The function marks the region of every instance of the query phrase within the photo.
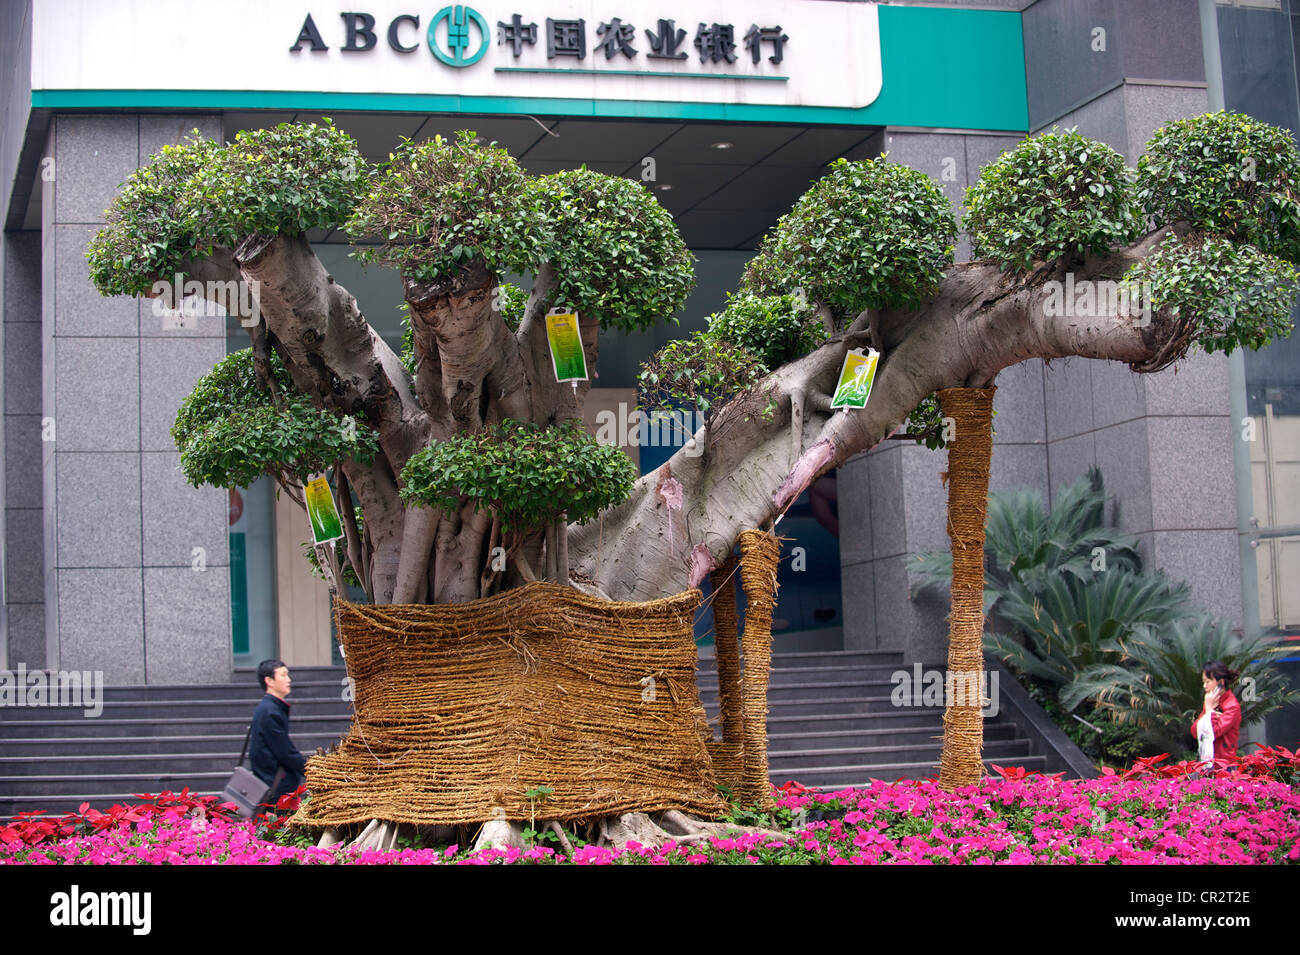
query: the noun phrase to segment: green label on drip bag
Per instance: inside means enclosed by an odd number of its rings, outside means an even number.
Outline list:
[[[580,334],[578,317],[576,313],[557,312],[546,316],[547,336],[557,382],[579,381],[588,379],[585,357]]]
[[[304,497],[313,532],[314,544],[321,544],[336,540],[344,536],[340,519],[329,484],[323,475],[309,481],[304,488]]]
[[[876,350],[870,349],[865,353],[860,349],[853,349],[846,354],[836,390],[832,400],[832,408],[864,408],[866,404],[873,385],[879,354]]]

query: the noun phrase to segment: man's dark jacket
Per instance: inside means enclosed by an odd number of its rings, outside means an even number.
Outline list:
[[[296,789],[305,769],[305,758],[290,741],[288,730],[289,704],[268,692],[258,704],[253,717],[249,757],[251,769],[264,782],[271,784],[278,768],[284,768],[283,779],[274,793],[268,793],[268,799]]]

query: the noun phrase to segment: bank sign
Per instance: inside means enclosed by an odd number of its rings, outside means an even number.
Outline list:
[[[740,35],[734,23],[699,22],[691,43],[687,29],[678,26],[676,18],[658,18],[653,29],[645,29],[641,40],[636,25],[615,16],[594,26],[595,37],[589,42],[587,19],[545,19],[544,29],[517,12],[493,27],[475,8],[465,5],[451,5],[429,17],[424,37],[433,56],[449,67],[462,68],[477,64],[489,50],[494,32],[499,45],[507,48],[517,63],[537,59],[524,54],[545,47],[547,68],[575,70],[559,64],[585,61],[590,51],[593,64],[614,62],[615,68],[635,64],[642,52],[647,61],[660,60],[675,63],[691,59],[689,47],[693,46],[701,64],[736,65],[740,46],[757,68],[765,57],[771,64],[781,64],[789,37],[779,24],[764,26],[753,23]],[[342,12],[342,53],[366,53],[378,47],[376,16],[365,12]],[[388,48],[406,55],[420,49],[421,15],[404,13],[390,21],[385,30]],[[289,52],[326,52],[330,49],[312,15],[308,13]],[[754,73],[765,79],[787,80],[787,76]],[[718,77],[744,74],[724,72],[695,74]],[[543,68],[524,66],[497,66],[497,70]],[[689,70],[662,75],[691,76]]]
[[[572,100],[863,108],[879,97],[882,84],[878,7],[872,3],[699,0],[496,0],[492,3],[423,5],[419,0],[360,0],[354,5],[252,0],[175,0],[171,2],[43,0],[35,5],[35,37],[58,36],[47,55],[34,51],[34,89],[156,89],[163,83],[185,89],[285,91],[350,94],[449,96],[519,101]]]
[[[743,4],[673,0],[593,0],[570,2],[504,0],[500,7],[457,4],[438,7],[303,8],[285,47],[304,70],[325,62],[347,69],[352,62],[384,71],[422,64],[429,89],[453,88],[466,95],[509,92],[560,97],[671,99],[676,101],[793,103],[861,107],[874,100],[881,87],[878,17],[875,4],[760,2]]]

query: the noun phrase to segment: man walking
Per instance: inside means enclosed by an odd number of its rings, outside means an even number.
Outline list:
[[[292,792],[302,785],[306,759],[291,742],[288,731],[290,705],[285,701],[291,690],[291,681],[287,667],[281,660],[265,660],[259,664],[257,671],[258,680],[266,692],[255,711],[250,738],[250,765],[253,772],[272,787],[263,801],[273,806],[281,795]]]

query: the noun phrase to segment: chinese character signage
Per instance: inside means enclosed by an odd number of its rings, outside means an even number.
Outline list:
[[[912,117],[915,97],[951,97],[981,80],[969,61],[941,69],[966,21],[994,18],[975,11],[944,11],[937,27],[933,10],[865,2],[792,2],[785,0],[487,0],[427,5],[404,0],[362,0],[345,8],[298,2],[171,0],[116,0],[91,5],[80,0],[43,0],[33,7],[32,102],[88,105],[92,91],[114,91],[114,97],[94,96],[97,105],[171,101],[178,91],[212,93],[201,101],[229,108],[253,108],[270,93],[288,109],[512,115],[565,115],[796,122],[801,121],[883,125],[877,118],[818,112],[871,107],[881,95],[881,23],[893,21],[898,54],[906,63],[938,57],[934,82],[889,100],[909,106],[906,114],[884,117],[897,126]],[[1008,12],[998,35],[1019,42],[1020,15]],[[219,72],[193,69],[215,56],[225,65]],[[945,86],[937,77],[961,76]],[[1023,87],[1023,60],[1016,74]]]
[[[643,41],[635,24],[615,16],[593,25],[595,38],[590,48],[595,62],[616,60],[625,65],[639,59],[684,61],[690,59],[689,47],[693,46],[700,64],[737,64],[738,55],[757,65],[765,59],[772,64],[781,64],[790,38],[779,24],[763,25],[751,23],[737,39],[737,27],[734,23],[697,22],[693,36],[673,18],[659,18],[642,30]],[[548,61],[566,58],[584,60],[588,54],[588,22],[584,19],[564,19],[546,18],[544,29],[536,22],[526,22],[523,15],[514,12],[508,20],[497,20],[497,44],[506,48],[515,60],[522,59],[526,50],[544,45]]]

